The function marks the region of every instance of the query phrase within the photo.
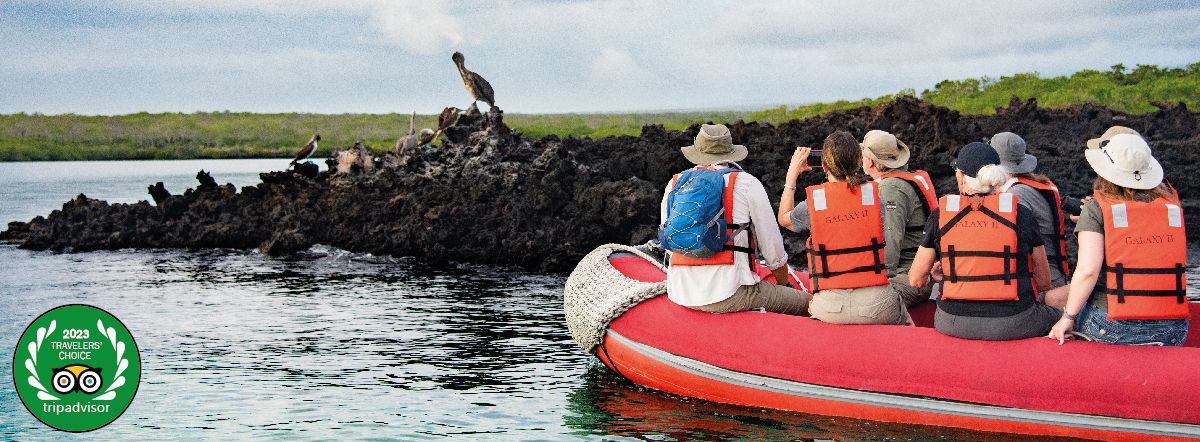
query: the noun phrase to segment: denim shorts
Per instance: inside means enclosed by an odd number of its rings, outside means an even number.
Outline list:
[[[1075,331],[1096,342],[1112,344],[1182,346],[1188,335],[1188,320],[1181,319],[1175,320],[1107,320],[1107,310],[1095,306],[1089,302],[1080,313],[1075,326]]]

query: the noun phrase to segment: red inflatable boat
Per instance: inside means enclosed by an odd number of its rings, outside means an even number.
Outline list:
[[[1120,346],[1074,341],[1061,346],[1047,338],[1005,342],[970,341],[944,336],[932,329],[933,303],[917,307],[912,313],[919,327],[830,325],[807,318],[760,312],[717,315],[690,310],[660,296],[638,303],[611,322],[595,354],[606,366],[633,382],[653,389],[722,403],[880,421],[967,428],[986,431],[1112,440],[1200,438],[1200,331],[1192,330],[1185,348]],[[614,253],[607,261],[624,276],[637,281],[656,282],[666,279],[663,271],[640,256]],[[1193,328],[1200,309],[1192,304]]]

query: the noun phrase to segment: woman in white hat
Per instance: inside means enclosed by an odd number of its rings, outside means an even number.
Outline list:
[[[1162,168],[1143,139],[1135,134],[1119,134],[1095,143],[1090,142],[1084,156],[1098,175],[1094,187],[1094,199],[1085,204],[1076,229],[1079,245],[1078,258],[1063,315],[1047,336],[1062,343],[1071,331],[1090,340],[1113,344],[1151,344],[1175,346],[1182,345],[1187,337],[1189,312],[1186,296],[1186,246],[1182,210],[1178,200],[1164,182]]]

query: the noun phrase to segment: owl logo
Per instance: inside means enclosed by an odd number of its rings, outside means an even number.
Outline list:
[[[103,382],[100,373],[101,369],[75,364],[53,370],[52,383],[53,389],[60,394],[67,394],[75,391],[79,391],[86,394],[93,394],[101,389]]]

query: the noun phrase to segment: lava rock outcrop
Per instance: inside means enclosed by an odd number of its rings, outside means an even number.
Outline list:
[[[260,248],[268,254],[288,254],[321,243],[356,252],[424,257],[434,262],[459,261],[517,266],[540,271],[568,271],[580,257],[602,242],[641,243],[655,236],[661,192],[672,174],[689,167],[678,148],[690,144],[698,127],[672,132],[655,125],[643,127],[641,135],[587,139],[548,137],[531,142],[505,126],[501,112],[461,116],[439,149],[399,157],[389,152],[379,159],[374,172],[345,174],[283,171],[263,173],[261,184],[239,188],[221,184],[202,170],[198,187],[173,195],[160,184],[149,186],[154,203],[110,204],[80,195],[45,217],[10,224],[0,237],[28,249],[70,251],[129,248]],[[1081,157],[1085,142],[1112,125],[1132,126],[1147,138],[1185,201],[1200,183],[1200,175],[1186,171],[1188,165],[1200,164],[1200,116],[1179,105],[1162,105],[1156,113],[1135,117],[1090,104],[1057,110],[1038,108],[1035,102],[1015,100],[992,116],[965,115],[909,97],[873,107],[864,107],[781,124],[737,123],[730,126],[736,143],[749,145],[750,157],[741,164],[765,183],[773,201],[777,201],[790,155],[797,145],[817,146],[834,130],[848,130],[860,137],[871,128],[891,131],[913,148],[912,167],[928,170],[943,193],[954,187],[950,161],[959,146],[1008,130],[1023,136],[1039,160],[1039,171],[1051,177],[1066,195],[1088,195],[1094,176]],[[802,177],[802,185],[814,184],[824,177],[815,172]],[[799,238],[788,234],[791,251],[798,252]]]

